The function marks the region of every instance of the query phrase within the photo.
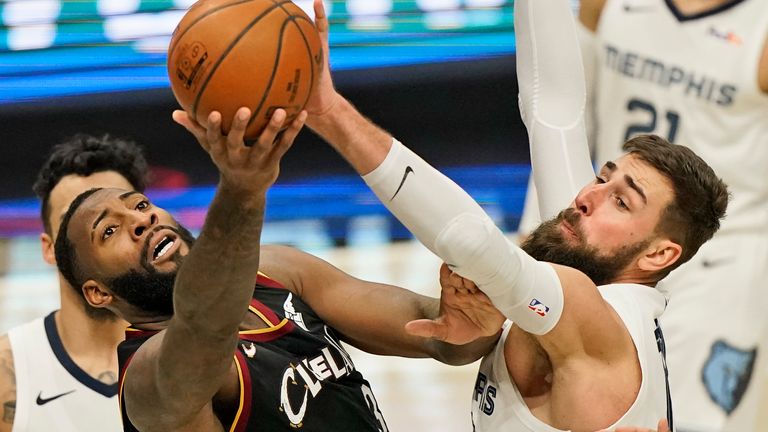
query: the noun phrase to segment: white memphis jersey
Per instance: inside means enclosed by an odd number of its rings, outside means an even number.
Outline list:
[[[599,287],[601,294],[622,319],[630,333],[638,353],[642,374],[642,383],[635,402],[620,420],[607,429],[611,430],[619,426],[637,426],[655,428],[660,418],[668,417],[669,403],[663,354],[663,338],[655,320],[663,312],[666,302],[664,296],[656,290],[645,286],[633,284],[613,284]],[[564,432],[541,421],[531,413],[515,384],[511,380],[504,358],[504,344],[512,326],[509,320],[493,352],[482,360],[473,394],[472,409],[472,420],[475,431]]]
[[[654,133],[692,149],[712,166],[715,171],[729,186],[733,196],[721,232],[765,230],[768,223],[768,97],[758,87],[758,65],[768,37],[768,2],[764,0],[733,0],[718,8],[692,16],[683,16],[669,0],[607,0],[597,28],[597,57],[595,162],[600,166],[621,153],[621,146],[628,137],[644,133]]]
[[[17,396],[13,432],[102,432],[123,431],[118,404],[117,384],[107,385],[93,378],[77,366],[65,351],[55,325],[54,312],[44,318],[40,318],[9,330],[9,338],[12,350],[16,376]]]

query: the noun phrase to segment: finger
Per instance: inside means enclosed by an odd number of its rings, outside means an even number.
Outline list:
[[[272,147],[276,139],[282,128],[284,122],[287,116],[286,110],[280,108],[275,110],[269,122],[255,143],[260,147],[262,151],[269,151]]]
[[[210,147],[205,139],[205,128],[203,127],[193,119],[183,110],[174,110],[172,113],[172,119],[178,124],[182,126],[191,133],[206,151],[209,151]]]
[[[432,320],[423,319],[408,322],[405,326],[406,333],[415,336],[435,339],[443,341],[446,337],[445,332],[441,325]]]
[[[282,132],[277,144],[273,150],[274,156],[279,159],[285,154],[292,145],[304,125],[307,118],[307,111],[302,111],[286,130]]]
[[[329,30],[329,25],[327,17],[325,11],[324,5],[322,0],[314,0],[315,24],[322,41],[327,41],[327,37]]]
[[[222,153],[226,150],[224,144],[222,143],[221,122],[221,115],[218,111],[213,111],[208,115],[206,127],[206,139],[211,149],[211,153],[214,154]]]
[[[233,118],[231,127],[227,137],[227,147],[231,150],[236,150],[244,147],[244,137],[252,111],[245,107],[241,107],[236,112]]]
[[[474,282],[468,279],[462,277],[461,282],[462,280],[462,285],[465,290],[470,293],[473,293],[478,291],[477,287]]]

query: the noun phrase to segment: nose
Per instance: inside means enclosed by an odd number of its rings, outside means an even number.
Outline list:
[[[599,203],[601,198],[605,195],[607,188],[602,185],[597,184],[593,185],[590,185],[581,190],[574,201],[576,209],[585,216],[591,215]]]
[[[158,223],[158,216],[153,212],[146,212],[136,211],[132,213],[132,219],[130,223],[130,231],[135,240],[140,239],[147,229],[149,229]]]

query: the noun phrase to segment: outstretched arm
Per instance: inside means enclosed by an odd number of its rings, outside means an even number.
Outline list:
[[[448,310],[436,299],[420,295],[408,290],[390,285],[364,281],[349,275],[321,259],[293,248],[271,245],[263,248],[261,263],[261,271],[279,281],[290,290],[299,296],[329,325],[341,333],[345,341],[360,349],[375,354],[411,357],[431,357],[448,364],[457,365],[473,362],[487,353],[494,346],[504,319],[488,301],[474,303],[464,311]],[[407,323],[422,319],[435,319],[439,317],[452,331],[442,335],[430,334],[426,338],[407,333]]]
[[[238,111],[229,136],[221,136],[221,117],[216,111],[209,116],[207,130],[189,120],[185,113],[175,112],[173,118],[190,130],[209,154],[220,173],[220,181],[200,236],[178,271],[174,288],[174,315],[165,331],[152,338],[137,351],[125,375],[124,396],[129,417],[139,428],[150,430],[175,430],[193,422],[208,428],[216,422],[211,409],[211,400],[231,375],[238,328],[248,307],[253,291],[253,276],[258,272],[260,241],[266,193],[278,175],[280,159],[290,146],[303,124],[304,115],[300,116],[279,139],[278,133],[286,117],[284,110],[277,110],[265,131],[251,148],[243,144],[243,136],[250,112],[243,108]]]

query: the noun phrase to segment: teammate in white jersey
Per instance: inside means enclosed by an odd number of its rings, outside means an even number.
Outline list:
[[[49,315],[11,329],[7,335],[0,336],[0,399],[3,411],[0,432],[89,432],[106,432],[122,430],[117,398],[117,362],[116,347],[124,338],[125,323],[110,312],[92,307],[63,278],[59,277],[61,308]],[[83,191],[96,187],[115,187],[144,190],[147,173],[147,164],[140,150],[134,143],[113,138],[78,135],[54,147],[39,173],[34,188],[41,200],[41,215],[45,230],[40,236],[44,260],[55,266],[53,246],[62,216],[73,199]]]
[[[478,381],[474,421],[477,430],[555,431],[562,430],[589,431],[626,425],[653,427],[666,415],[672,423],[663,363],[663,340],[655,320],[665,307],[665,297],[653,288],[656,282],[691,256],[717,229],[728,199],[726,187],[703,161],[686,148],[670,145],[658,137],[644,137],[628,142],[629,154],[604,165],[595,181],[590,166],[583,123],[584,85],[573,20],[567,0],[520,0],[515,3],[521,106],[532,143],[534,170],[540,191],[546,191],[543,208],[555,218],[539,227],[525,247],[537,260],[507,240],[480,207],[460,188],[360,114],[334,90],[327,66],[308,106],[308,123],[352,164],[391,212],[458,274],[476,283],[511,322],[503,340],[483,365],[496,373]],[[449,337],[439,321],[409,322],[409,330],[420,336]],[[547,173],[535,170],[539,158],[549,167],[560,164],[561,170]],[[561,188],[558,176],[565,176],[574,189]],[[327,26],[319,25],[322,33],[327,42]]]
[[[598,165],[618,155],[626,138],[639,133],[654,133],[667,137],[671,142],[691,148],[714,168],[729,186],[733,195],[727,218],[715,238],[704,246],[692,261],[670,275],[658,286],[670,294],[670,303],[662,320],[668,344],[668,360],[677,427],[682,431],[751,431],[760,430],[754,423],[764,378],[760,374],[766,362],[768,316],[764,312],[768,306],[768,186],[768,8],[765,0],[581,0],[581,23],[597,34],[591,44],[594,54],[595,161]]]

